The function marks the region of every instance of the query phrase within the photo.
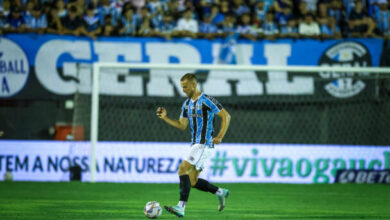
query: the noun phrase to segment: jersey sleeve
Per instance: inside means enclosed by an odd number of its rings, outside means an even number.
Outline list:
[[[188,109],[187,111],[188,105],[188,101],[190,100],[186,100],[183,104],[181,110],[180,118],[188,118]]]
[[[218,114],[223,108],[223,107],[215,98],[210,96],[206,96],[206,98],[204,102],[205,102],[205,104],[211,108],[211,110],[214,114]]]

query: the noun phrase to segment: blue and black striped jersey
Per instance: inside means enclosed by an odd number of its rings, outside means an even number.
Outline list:
[[[192,144],[204,144],[212,147],[212,138],[214,130],[214,120],[215,114],[218,114],[223,108],[221,104],[214,98],[209,96],[202,93],[195,101],[190,98],[188,98],[183,104],[180,117],[188,118],[190,123],[192,140]]]

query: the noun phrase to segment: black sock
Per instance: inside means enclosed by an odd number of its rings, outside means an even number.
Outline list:
[[[214,185],[213,185],[206,180],[204,179],[199,178],[195,186],[194,187],[199,190],[212,193],[213,194],[215,194],[219,188]]]
[[[191,187],[191,185],[190,180],[188,175],[181,175],[183,176],[179,176],[180,180],[180,201],[184,201],[187,202],[188,200],[189,195]]]

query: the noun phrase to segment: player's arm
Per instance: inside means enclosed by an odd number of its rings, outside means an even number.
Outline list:
[[[188,122],[189,122],[187,118],[180,117],[180,119],[178,120],[172,119],[167,116],[167,112],[165,108],[161,107],[158,107],[157,110],[156,114],[159,118],[163,120],[170,125],[181,130],[185,130],[187,128]]]
[[[222,142],[222,140],[224,137],[229,126],[231,117],[229,113],[224,108],[216,115],[218,116],[222,119],[221,122],[221,124],[219,132],[217,136],[213,138],[212,143],[214,144],[218,144]]]

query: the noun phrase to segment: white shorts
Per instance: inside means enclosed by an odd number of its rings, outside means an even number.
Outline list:
[[[210,148],[209,146],[202,144],[195,144],[191,146],[190,151],[188,155],[185,159],[186,161],[195,166],[196,170],[203,170],[205,166],[214,152],[214,148]]]

